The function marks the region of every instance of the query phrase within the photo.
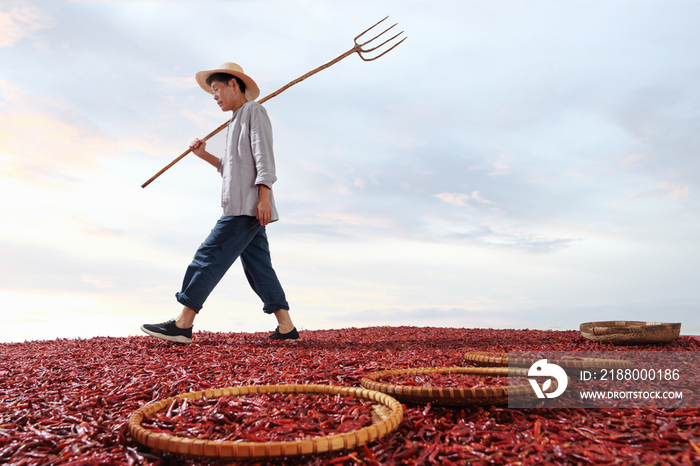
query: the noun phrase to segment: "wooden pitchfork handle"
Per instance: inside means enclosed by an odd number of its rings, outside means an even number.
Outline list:
[[[378,49],[396,38],[404,32],[402,31],[377,45],[368,49],[364,46],[377,39],[398,24],[397,23],[391,26],[372,38],[362,43],[358,43],[358,39],[389,17],[387,16],[354,38],[355,45],[349,50],[336,58],[321,66],[292,81],[276,91],[257,101],[261,104],[284,91],[292,86],[348,57],[354,53],[358,54],[363,61],[373,61],[387,53],[404,41],[408,37],[404,37],[387,49],[377,55],[370,57],[367,54]],[[188,148],[187,150],[167,165],[142,185],[140,186],[144,188],[192,151]],[[227,121],[203,138],[203,141],[206,141],[228,126],[229,121]]]

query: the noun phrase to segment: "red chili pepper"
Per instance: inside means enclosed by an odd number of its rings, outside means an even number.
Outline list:
[[[688,440],[690,445],[696,453],[700,454],[700,447],[697,443],[692,440]]]
[[[412,456],[416,453],[420,451],[420,447],[416,446],[412,446],[404,450],[394,454],[393,457],[394,460],[399,460],[406,459]]]
[[[106,464],[163,466],[169,464],[214,466],[217,461],[163,454],[136,444],[124,430],[128,414],[149,401],[184,392],[209,388],[251,384],[324,383],[358,385],[361,377],[377,370],[419,367],[445,367],[462,365],[465,351],[507,352],[513,350],[617,350],[582,339],[578,332],[386,327],[308,332],[298,345],[271,345],[257,341],[261,335],[199,332],[193,344],[183,348],[143,337],[105,338],[0,344],[0,463],[17,464],[22,460],[36,464]],[[616,460],[628,464],[700,464],[700,409],[511,410],[506,407],[451,407],[404,404],[404,420],[394,433],[352,452],[339,453],[345,462],[376,464],[411,464],[435,462],[449,466],[456,464],[590,464],[596,461],[612,465]],[[171,407],[171,418],[165,423],[168,407],[161,413],[165,430],[182,429],[182,435],[205,438],[225,437],[236,423],[250,429],[268,407],[268,402],[225,409],[222,401],[211,420],[185,419],[192,407],[189,402]],[[318,436],[318,424],[327,420],[336,428],[363,417],[361,406],[352,406],[343,414],[311,412],[316,408],[335,411],[337,403],[333,400],[326,405],[298,411],[298,415],[271,414],[252,436],[270,438],[277,432],[286,437]],[[311,463],[326,464],[338,453],[260,462],[272,466],[298,466]],[[625,350],[664,351],[698,351],[700,342],[682,337],[671,344],[657,347],[632,347]],[[406,455],[405,459],[391,460],[393,455]]]
[[[428,461],[432,463],[434,463],[438,454],[441,450],[441,446],[439,445],[434,445],[431,449],[429,454],[428,457]]]

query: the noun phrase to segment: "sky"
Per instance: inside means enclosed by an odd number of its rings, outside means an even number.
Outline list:
[[[407,40],[377,61],[364,62],[355,54],[264,103],[272,120],[278,181],[273,187],[281,220],[267,227],[273,262],[299,330],[391,325],[574,330],[583,322],[606,320],[682,322],[682,334],[700,334],[699,171],[700,167],[700,2],[668,0],[370,0],[140,1],[0,1],[0,303],[0,342],[63,338],[141,335],[140,325],[174,318],[182,308],[174,298],[194,252],[221,215],[219,174],[210,166],[190,154],[146,188],[140,185],[185,150],[192,139],[205,136],[229,118],[195,82],[194,74],[228,61],[236,62],[260,85],[262,97],[352,48],[355,36],[385,16]],[[276,324],[249,287],[237,261],[219,285],[195,321],[195,331],[252,332],[273,330]],[[208,150],[223,155],[224,133],[210,139]]]

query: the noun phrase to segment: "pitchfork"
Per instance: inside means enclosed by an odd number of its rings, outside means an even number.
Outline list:
[[[292,86],[348,57],[356,52],[360,58],[365,61],[372,61],[377,59],[384,55],[396,47],[408,37],[403,37],[388,48],[380,53],[370,57],[369,54],[381,48],[400,36],[404,32],[402,31],[385,40],[379,44],[370,48],[365,47],[370,43],[378,39],[397,25],[396,23],[370,39],[360,43],[358,40],[388,18],[387,16],[375,24],[358,35],[354,39],[354,46],[349,50],[336,58],[289,83],[272,93],[259,100],[258,103],[263,103],[281,93]],[[144,183],[141,187],[144,188],[148,185],[163,173],[191,152],[191,149],[187,149],[184,153],[179,156]],[[225,128],[229,124],[228,120],[202,139],[206,141]]]

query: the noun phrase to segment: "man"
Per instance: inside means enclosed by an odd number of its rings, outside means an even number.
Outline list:
[[[145,324],[140,328],[147,334],[165,340],[191,344],[193,322],[208,296],[238,256],[250,285],[264,303],[264,313],[276,315],[278,327],[268,338],[275,340],[298,340],[299,335],[289,316],[289,305],[272,265],[265,230],[266,225],[279,219],[271,187],[276,180],[271,124],[265,109],[255,101],[260,92],[256,83],[237,64],[228,62],[216,69],[197,73],[196,80],[203,89],[212,95],[222,111],[233,111],[228,127],[224,157],[220,158],[206,151],[206,142],[197,138],[189,145],[193,153],[216,168],[222,176],[222,200],[223,214],[207,238],[200,246],[186,272],[181,291],[176,294],[177,301],[184,306],[177,318],[158,324]]]

